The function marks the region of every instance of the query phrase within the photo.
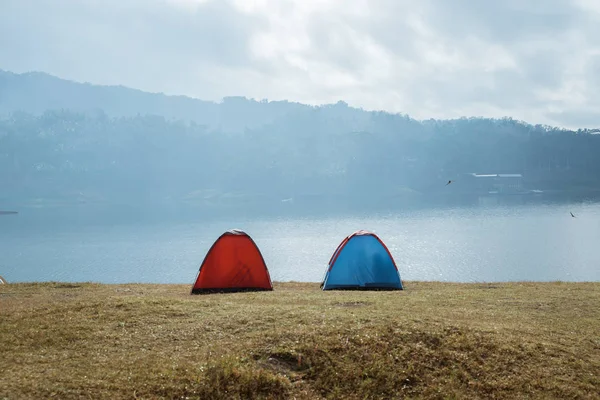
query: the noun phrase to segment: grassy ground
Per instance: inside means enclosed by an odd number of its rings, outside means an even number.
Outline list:
[[[90,398],[99,399],[170,398],[233,399],[266,398],[316,399],[321,398],[365,399],[416,398],[597,399],[600,386],[600,283],[549,283],[459,284],[407,282],[404,292],[321,292],[317,284],[277,283],[273,292],[189,295],[190,285],[114,285],[53,283],[0,285],[0,398]]]

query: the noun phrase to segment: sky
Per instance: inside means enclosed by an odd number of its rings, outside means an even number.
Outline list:
[[[182,95],[217,101],[227,96],[244,96],[257,99],[287,100],[313,104],[333,103],[342,100],[355,107],[404,113],[418,119],[482,116],[489,117],[509,116],[523,121],[573,128],[600,127],[600,28],[600,0],[197,0],[0,0],[0,69],[16,72],[41,71],[75,81],[126,86],[154,92]]]

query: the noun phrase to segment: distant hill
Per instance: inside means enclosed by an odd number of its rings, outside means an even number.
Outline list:
[[[315,107],[286,101],[270,102],[230,96],[219,103],[178,96],[150,93],[118,86],[101,86],[72,82],[41,73],[16,74],[0,70],[0,203],[3,209],[41,208],[123,204],[136,209],[203,209],[212,214],[228,209],[250,213],[306,209],[311,214],[347,209],[370,211],[411,203],[422,204],[448,197],[477,199],[479,195],[497,195],[596,192],[600,185],[600,136],[596,130],[569,130],[526,123],[509,118],[466,118],[418,121],[406,115],[352,108],[344,102]]]
[[[184,96],[171,96],[160,93],[150,93],[121,86],[106,86],[75,82],[63,79],[41,72],[33,72],[18,74],[0,70],[0,116],[19,111],[39,115],[48,110],[67,110],[92,114],[102,112],[111,117],[146,115],[159,115],[169,119],[189,121],[226,131],[242,131],[246,128],[258,128],[294,111],[310,109],[310,106],[284,101],[269,102],[252,100],[241,97],[225,97],[222,103],[210,102]]]

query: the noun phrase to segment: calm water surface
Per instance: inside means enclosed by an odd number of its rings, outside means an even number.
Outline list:
[[[181,224],[155,223],[151,224],[66,226],[56,227],[22,226],[18,218],[0,219],[0,274],[10,282],[35,281],[91,281],[107,283],[141,282],[146,283],[192,283],[206,251],[223,231],[233,228],[245,229],[260,247],[274,281],[321,281],[327,261],[341,240],[347,235],[359,229],[373,230],[387,244],[398,265],[403,280],[433,280],[463,282],[516,281],[530,280],[600,281],[600,204],[580,204],[568,206],[531,206],[413,211],[397,214],[355,218],[310,219],[224,220],[217,222]],[[571,210],[578,218],[570,217]]]

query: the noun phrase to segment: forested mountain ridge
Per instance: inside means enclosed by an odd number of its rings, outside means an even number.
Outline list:
[[[405,115],[366,111],[350,107],[344,103],[314,107],[296,103],[256,101],[238,97],[219,103],[147,93],[119,87],[112,88],[69,82],[41,74],[14,74],[1,72],[0,80],[0,200],[13,204],[49,204],[53,202],[175,204],[213,205],[218,204],[267,204],[313,198],[316,204],[326,198],[349,206],[383,198],[416,198],[450,191],[469,193],[474,187],[461,185],[467,173],[500,173],[523,174],[523,188],[546,190],[593,190],[600,187],[600,135],[590,130],[573,131],[517,121],[510,119],[469,118],[417,121]],[[444,186],[450,178],[456,183],[448,188]]]
[[[48,110],[67,110],[91,114],[102,113],[112,117],[143,115],[159,115],[169,119],[181,120],[187,122],[192,121],[226,131],[235,131],[260,126],[293,110],[310,108],[310,106],[285,101],[275,102],[264,102],[248,101],[242,97],[227,97],[220,103],[210,102],[184,96],[170,96],[160,93],[150,93],[121,86],[104,86],[70,81],[39,72],[17,74],[0,70],[0,114],[5,116],[13,112],[24,111],[38,116]]]

